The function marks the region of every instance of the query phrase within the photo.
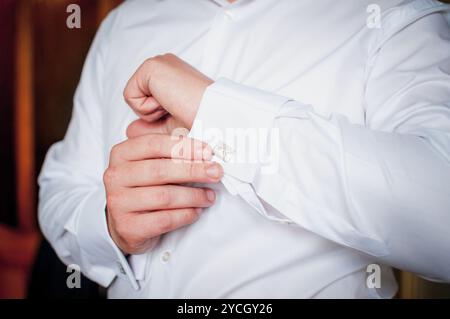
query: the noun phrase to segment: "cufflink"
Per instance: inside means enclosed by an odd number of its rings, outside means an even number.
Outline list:
[[[225,162],[230,162],[232,159],[235,152],[233,148],[230,146],[222,142],[220,142],[215,146],[213,147],[213,151],[214,155],[218,157]]]

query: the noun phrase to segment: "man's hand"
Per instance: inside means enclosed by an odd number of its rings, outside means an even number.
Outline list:
[[[158,120],[169,113],[184,127],[190,129],[197,112],[203,94],[206,89],[213,81],[185,62],[172,54],[166,54],[148,59],[140,66],[128,82],[124,91],[124,97],[129,106],[135,111],[140,118],[148,122],[152,122]]]
[[[157,134],[150,134],[131,138],[114,146],[111,152],[109,166],[104,175],[104,181],[107,197],[107,216],[109,232],[113,240],[126,254],[138,254],[152,248],[157,241],[159,235],[192,223],[198,219],[202,207],[210,207],[214,202],[215,196],[214,190],[176,185],[190,182],[213,183],[220,182],[223,172],[219,164],[205,161],[211,158],[211,149],[205,144],[185,137],[175,138],[169,135]]]
[[[188,134],[188,130],[181,126],[183,125],[172,116],[168,115],[160,119],[152,122],[145,121],[147,120],[138,119],[134,121],[127,127],[126,134],[128,138],[132,138],[148,134],[162,134],[178,136],[182,135],[186,136]]]

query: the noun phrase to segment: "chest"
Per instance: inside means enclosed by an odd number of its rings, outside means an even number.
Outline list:
[[[116,32],[111,42],[111,51],[121,54],[111,54],[105,63],[107,70],[104,101],[105,105],[105,140],[108,141],[105,152],[109,150],[111,146],[124,139],[126,127],[135,117],[123,100],[122,92],[127,80],[138,66],[148,57],[168,52],[176,54],[213,79],[224,77],[240,83],[283,95],[313,106],[316,112],[325,115],[332,113],[340,113],[348,117],[353,123],[364,123],[364,93],[368,42],[365,24],[365,17],[346,10],[334,15],[322,15],[317,12],[305,12],[300,9],[290,10],[279,8],[279,12],[257,11],[254,15],[239,19],[233,19],[223,12],[208,12],[193,19],[179,16],[177,20],[170,23],[161,18],[150,19],[136,28],[125,27]],[[326,21],[318,21],[323,16]]]

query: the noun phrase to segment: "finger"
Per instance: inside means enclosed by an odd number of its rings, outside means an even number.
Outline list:
[[[153,122],[157,121],[164,117],[164,116],[168,114],[166,110],[162,108],[159,108],[155,110],[154,111],[147,114],[138,114],[139,117],[145,121],[150,123]]]
[[[194,182],[203,183],[215,183],[219,182],[223,175],[223,170],[219,163],[211,162],[175,161],[169,159],[159,159],[155,160],[150,160],[130,162],[122,165],[117,168],[117,176],[120,176],[121,180],[116,182],[117,185],[121,185],[127,187],[136,187],[188,183]]]
[[[199,218],[201,212],[201,208],[187,208],[183,209],[166,210],[147,213],[134,213],[134,215],[130,226],[135,229],[137,235],[143,238],[152,238],[193,223]]]
[[[163,110],[162,106],[159,103],[153,96],[144,96],[140,97],[134,98],[133,108],[132,108],[135,113],[139,116],[143,116],[151,114],[159,110]]]
[[[136,71],[128,81],[123,94],[124,98],[126,102],[139,116],[147,114],[156,109],[159,105],[155,98],[151,96],[151,92],[149,90],[148,85],[150,78],[150,70],[148,70],[149,63],[143,63]]]
[[[159,210],[176,209],[196,207],[210,207],[215,202],[215,192],[210,189],[172,185],[163,185],[165,186],[142,187],[130,188],[122,192],[122,195],[126,200],[119,203],[118,211],[137,212],[145,212]]]
[[[114,146],[111,152],[111,156],[110,163],[114,165],[128,161],[133,161],[149,159],[162,158],[182,159],[191,160],[210,160],[212,157],[212,149],[207,144],[197,140],[191,139],[186,137],[156,134],[148,134],[127,140]]]
[[[176,121],[172,116],[164,116],[164,117],[156,121],[149,122],[143,119],[139,119],[134,121],[127,127],[126,134],[128,138],[132,138],[144,135],[151,134],[182,135],[187,136],[188,130],[181,127],[181,124]],[[181,134],[172,134],[177,132],[181,132]]]
[[[144,120],[140,119],[134,121],[127,127],[126,134],[129,139],[144,135],[151,134],[167,134],[169,133],[165,131],[165,126],[163,120],[160,120],[153,122],[150,123]]]

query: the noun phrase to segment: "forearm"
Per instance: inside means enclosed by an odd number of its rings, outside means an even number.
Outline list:
[[[226,175],[224,181],[230,191],[238,193],[262,214],[273,220],[284,222],[288,220],[327,239],[377,257],[380,261],[430,277],[450,280],[448,270],[450,246],[445,227],[450,221],[448,210],[450,206],[450,172],[447,157],[450,148],[444,154],[432,145],[448,142],[448,130],[433,130],[431,126],[424,130],[417,129],[415,134],[385,132],[361,125],[352,124],[344,116],[336,114],[325,117],[317,114],[312,107],[281,97],[223,80],[219,80],[205,94],[190,136],[210,141],[214,149],[223,142],[228,146],[232,156],[223,164]],[[230,128],[245,128],[256,133],[269,130],[271,137],[261,136],[256,140],[265,147],[256,149],[271,160],[267,162],[242,162],[242,155],[255,149],[248,144],[225,138]],[[441,104],[429,109],[447,117],[443,122],[450,123],[450,114],[445,105]],[[278,216],[268,214],[264,208],[263,201],[276,209]],[[218,138],[211,138],[206,132],[213,128]],[[262,158],[260,154],[250,154],[250,158]],[[257,204],[252,192],[256,194],[261,202]]]
[[[431,277],[450,280],[450,246],[445,228],[450,222],[450,173],[449,164],[445,157],[434,149],[429,141],[423,136],[383,132],[350,123],[343,117],[338,115],[323,119],[310,109],[297,117],[291,112],[292,117],[278,118],[276,125],[280,132],[280,168],[276,178],[261,175],[255,186],[257,193],[265,200],[301,226],[332,240],[377,256],[385,263]],[[267,190],[282,187],[287,190],[276,195]],[[276,179],[281,185],[274,185]]]

